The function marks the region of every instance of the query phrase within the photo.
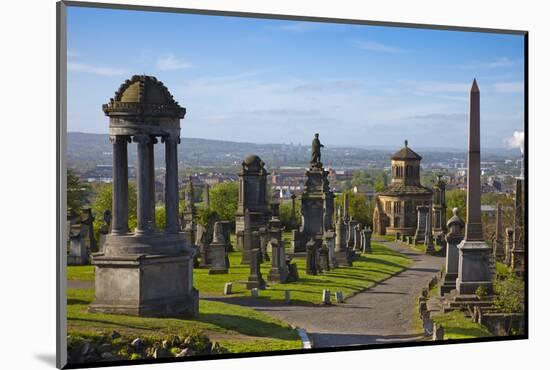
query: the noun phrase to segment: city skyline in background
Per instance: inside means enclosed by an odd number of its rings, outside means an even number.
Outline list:
[[[101,110],[124,80],[135,74],[153,75],[163,81],[178,102],[188,110],[182,124],[182,136],[241,142],[310,144],[313,133],[319,132],[323,143],[330,146],[401,147],[406,138],[413,148],[442,148],[465,149],[467,142],[468,97],[473,78],[477,79],[481,94],[481,143],[483,148],[503,148],[522,145],[523,136],[524,96],[524,36],[481,33],[229,17],[69,7],[68,18],[68,132],[108,133],[108,120]]]

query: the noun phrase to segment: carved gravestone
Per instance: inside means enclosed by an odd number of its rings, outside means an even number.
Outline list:
[[[223,227],[220,222],[216,222],[214,225],[213,239],[209,246],[208,254],[209,254],[210,265],[209,274],[228,274],[228,260],[225,242],[223,232]]]
[[[284,247],[278,240],[273,238],[269,243],[272,253],[272,265],[269,273],[267,277],[267,281],[273,282],[286,283],[289,275],[289,271],[286,263],[286,259]]]
[[[98,248],[100,252],[103,252],[103,248],[105,241],[106,235],[109,234],[112,215],[111,211],[107,209],[103,213],[103,221],[101,226],[99,230],[99,233]]]
[[[260,266],[261,268],[260,255],[261,251],[257,248],[250,250],[250,272],[246,286],[247,289],[265,289],[266,283],[262,276]]]
[[[293,282],[298,281],[299,277],[298,269],[296,263],[292,263],[292,259],[290,256],[286,256],[286,265],[288,269],[289,273],[288,275],[287,282]]]
[[[329,257],[329,251],[328,246],[324,242],[322,246],[319,250],[319,266],[318,268],[321,272],[330,270]]]
[[[349,250],[347,246],[346,235],[346,226],[343,221],[341,216],[339,211],[335,228],[335,258],[338,265],[343,266],[352,266],[352,257]]]
[[[317,260],[317,244],[315,240],[316,239],[311,238],[306,244],[306,274],[311,275],[317,275],[318,271]]]
[[[417,214],[418,212],[417,221],[417,228],[415,234],[415,244],[423,244],[425,241],[426,230],[426,226],[427,216],[430,211],[430,207],[423,205],[421,206],[417,206]]]
[[[331,230],[325,232],[324,237],[324,243],[325,243],[328,250],[328,257],[329,269],[333,269],[338,267],[338,263],[336,259],[335,250],[335,232]]]
[[[369,228],[365,228],[363,231],[364,241],[363,252],[366,253],[372,253],[371,242],[372,230]]]

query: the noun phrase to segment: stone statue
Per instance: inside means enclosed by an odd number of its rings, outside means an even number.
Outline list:
[[[321,164],[321,150],[324,146],[324,145],[320,143],[319,136],[317,132],[312,142],[311,153],[311,159],[310,164],[313,165]]]

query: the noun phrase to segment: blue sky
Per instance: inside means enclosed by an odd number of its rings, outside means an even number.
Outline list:
[[[412,147],[466,148],[468,95],[473,77],[477,78],[481,94],[481,140],[484,147],[504,147],[514,131],[523,131],[524,85],[523,36],[465,32],[227,17],[68,7],[68,131],[107,133],[108,120],[101,111],[101,105],[109,100],[122,82],[134,74],[150,74],[162,80],[180,104],[187,108],[187,116],[182,122],[182,136],[263,143],[309,143],[314,132],[319,132],[323,143],[330,145],[397,147],[407,138]]]

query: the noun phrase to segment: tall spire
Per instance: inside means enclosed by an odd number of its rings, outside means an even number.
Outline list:
[[[470,241],[479,241],[483,240],[481,220],[481,183],[480,178],[481,174],[480,161],[480,92],[476,80],[474,79],[470,93],[470,105],[468,135],[468,159],[467,192],[467,212],[465,240]]]

